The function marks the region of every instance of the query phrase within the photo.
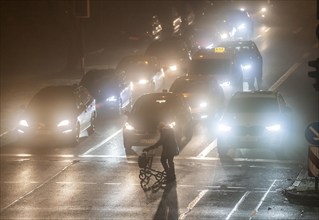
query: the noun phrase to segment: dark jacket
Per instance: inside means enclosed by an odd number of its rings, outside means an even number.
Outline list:
[[[153,149],[159,146],[162,146],[162,157],[166,157],[175,156],[179,154],[179,148],[176,141],[174,131],[173,129],[164,127],[160,131],[160,139],[153,145],[147,148],[149,150]]]

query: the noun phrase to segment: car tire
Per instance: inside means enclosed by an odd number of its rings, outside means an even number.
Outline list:
[[[76,146],[80,141],[80,125],[77,121],[74,131],[73,138],[71,142],[72,146]]]
[[[89,136],[92,135],[95,131],[95,126],[96,120],[95,113],[93,113],[91,117],[91,119],[90,126],[87,130]]]

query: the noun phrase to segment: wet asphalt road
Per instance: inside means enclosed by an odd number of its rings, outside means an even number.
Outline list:
[[[308,145],[304,139],[304,128],[311,122],[318,119],[318,96],[312,87],[313,80],[307,77],[308,68],[307,62],[318,57],[318,45],[314,33],[316,24],[314,6],[311,1],[305,9],[308,13],[298,14],[298,3],[275,5],[271,21],[258,24],[254,38],[264,58],[264,84],[268,89],[280,91],[293,110],[293,129],[286,159],[278,159],[273,152],[267,150],[231,150],[229,160],[221,162],[218,157],[214,133],[210,131],[202,124],[196,125],[193,138],[181,151],[180,155],[175,160],[177,181],[157,190],[145,192],[141,189],[137,161],[137,157],[141,152],[141,148],[135,147],[129,152],[125,152],[123,145],[122,132],[125,116],[117,117],[99,117],[96,134],[89,137],[83,136],[78,147],[65,147],[54,145],[27,146],[18,142],[7,142],[11,137],[14,141],[14,132],[8,132],[12,127],[1,128],[1,140],[0,182],[1,190],[0,219],[318,219],[319,208],[292,204],[287,200],[281,191],[291,185],[307,161],[307,149]],[[29,98],[35,87],[27,84],[24,91],[18,91],[21,103]],[[159,157],[155,156],[153,165],[155,170],[161,170]],[[38,87],[49,82],[39,82]],[[279,16],[286,11],[286,16]],[[22,98],[21,93],[26,94]],[[154,178],[149,184],[153,184]]]

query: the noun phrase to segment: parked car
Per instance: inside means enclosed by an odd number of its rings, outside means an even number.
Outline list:
[[[137,99],[133,106],[132,111],[127,113],[128,118],[123,129],[123,133],[124,147],[127,149],[133,146],[148,146],[153,144],[159,139],[159,133],[157,129],[160,122],[163,122],[174,129],[175,133],[176,139],[180,147],[187,143],[191,139],[193,132],[193,121],[190,109],[183,96],[168,92],[161,92],[159,93],[154,93],[146,94]]]
[[[265,91],[257,91],[253,92],[238,92],[231,98],[224,114],[218,126],[217,146],[220,157],[225,157],[229,149],[234,148],[251,148],[268,149],[275,152],[279,157],[284,156],[286,143],[288,139],[291,125],[290,124],[291,119],[290,116],[291,109],[287,105],[282,95],[277,92]]]
[[[24,113],[19,122],[17,130],[21,139],[28,141],[38,141],[43,140],[49,143],[53,141],[75,144],[79,142],[79,139],[82,132],[87,130],[89,135],[93,133],[95,129],[96,111],[95,99],[90,94],[86,88],[81,86],[60,85],[62,86],[49,86],[42,89],[35,94],[25,109]]]
[[[193,75],[189,76],[183,76],[176,79],[172,84],[170,88],[170,92],[183,95],[190,107],[194,120],[210,120],[214,121],[220,117],[224,108],[225,98],[223,90],[214,77],[209,75]]]
[[[130,84],[132,91],[134,99],[135,100],[141,95],[146,93],[153,92],[160,90],[164,84],[165,76],[164,72],[159,63],[156,57],[147,56],[141,55],[135,55],[133,56],[127,56],[122,58],[118,64],[116,68],[116,72],[120,75],[122,81],[126,83],[126,84]]]
[[[115,69],[92,69],[85,74],[80,81],[80,85],[86,87],[96,100],[96,104],[98,111],[102,112],[111,113],[121,114],[123,110],[127,110],[131,108],[132,102],[132,93],[130,85],[126,82],[122,80],[122,78],[117,75]]]

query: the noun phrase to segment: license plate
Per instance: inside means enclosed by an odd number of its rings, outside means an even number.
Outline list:
[[[247,137],[242,137],[241,140],[243,142],[257,142],[258,141],[257,137],[249,136],[245,136]]]
[[[47,130],[40,130],[36,131],[36,134],[39,135],[50,135],[51,133],[51,131]]]

